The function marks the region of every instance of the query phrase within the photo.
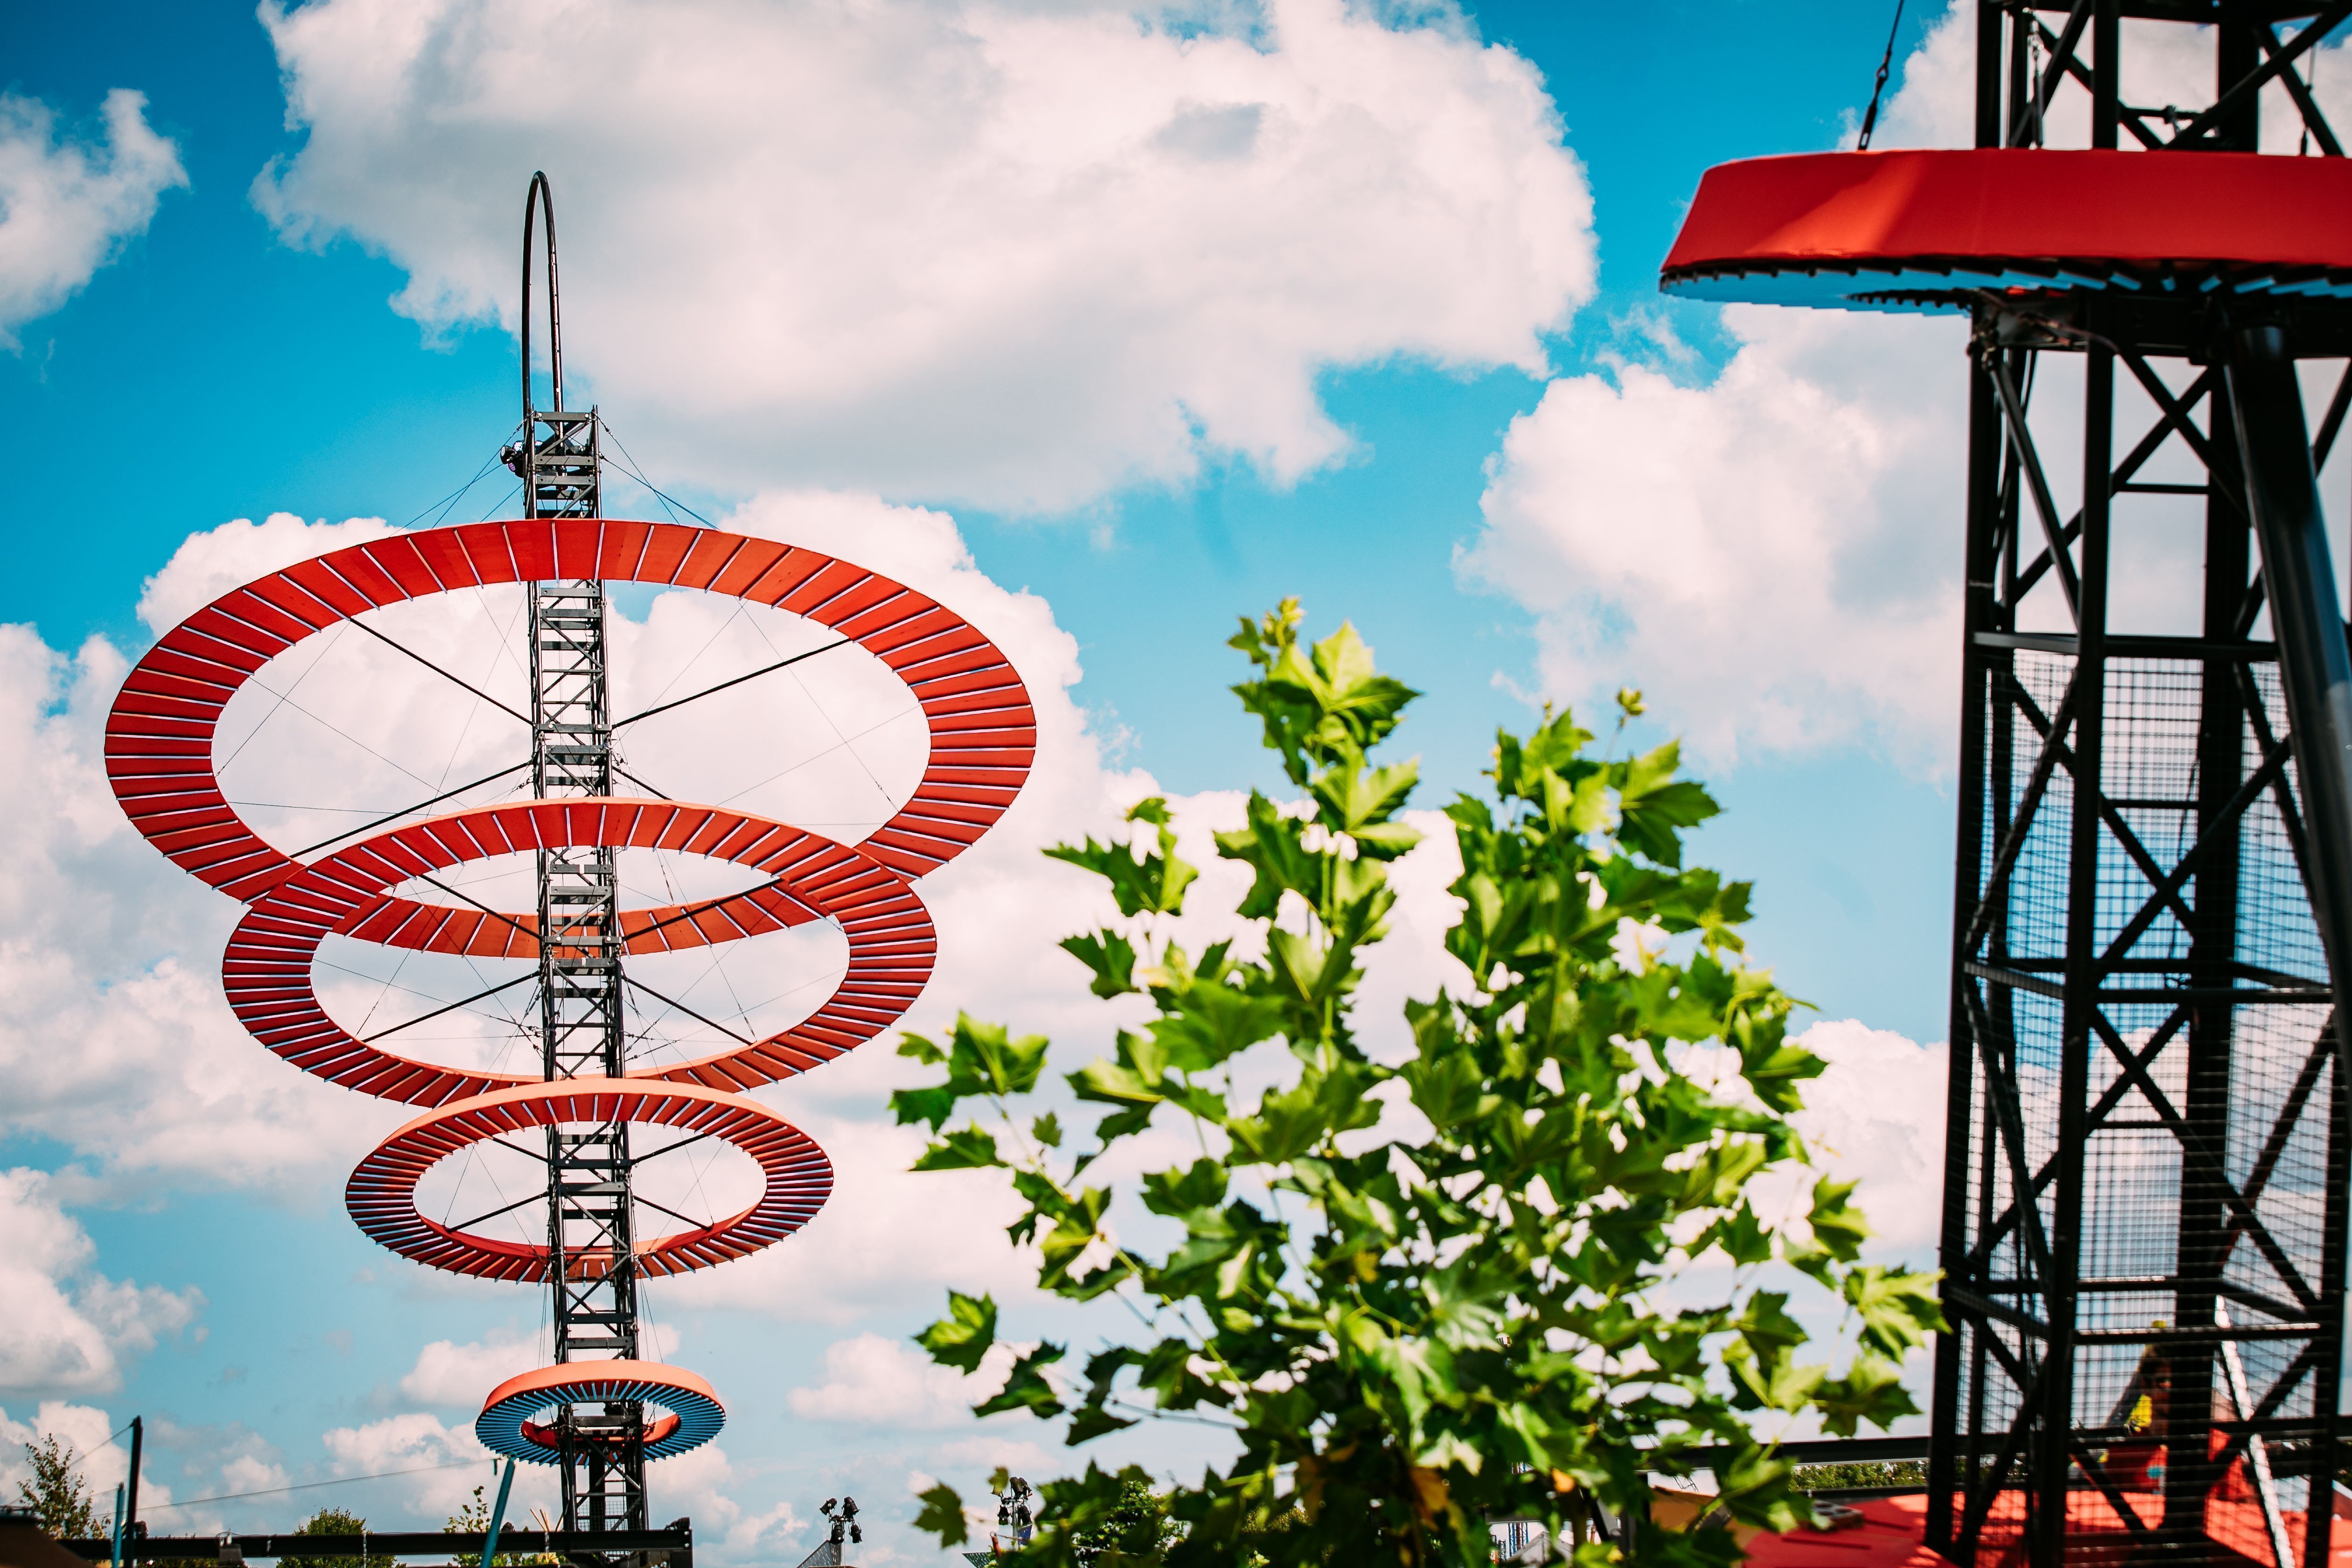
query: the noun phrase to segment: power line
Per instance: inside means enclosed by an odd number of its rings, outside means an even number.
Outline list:
[[[611,436],[621,458],[620,466],[638,483],[650,491],[667,506],[672,506],[692,517],[706,527],[714,527],[708,519],[684,503],[667,494],[646,479],[607,420],[603,422],[606,435]]]
[[[466,483],[446,497],[429,505],[403,525],[403,529],[411,529],[428,513],[439,511],[431,526],[437,527],[459,500],[499,463],[499,455],[495,451]]]
[[[158,1511],[193,1507],[202,1504],[284,1494],[298,1491],[352,1484],[395,1477],[442,1471],[487,1462],[480,1458],[468,1458],[434,1466],[423,1467],[233,1494],[224,1494],[156,1505],[142,1503],[142,1511]]]

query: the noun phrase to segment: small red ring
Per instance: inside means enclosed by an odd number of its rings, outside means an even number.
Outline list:
[[[614,1361],[562,1363],[511,1377],[493,1390],[476,1423],[476,1436],[490,1450],[530,1463],[560,1463],[563,1447],[558,1435],[527,1418],[552,1405],[631,1400],[664,1406],[670,1412],[646,1423],[639,1437],[647,1459],[664,1458],[697,1447],[717,1435],[724,1422],[724,1411],[709,1384],[693,1373],[662,1363]]]

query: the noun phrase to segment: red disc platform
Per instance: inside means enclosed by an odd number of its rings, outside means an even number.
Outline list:
[[[1989,292],[2036,294],[2100,289],[2192,297],[2213,293],[2352,298],[2352,160],[2213,153],[2162,157],[2130,152],[1994,149],[1843,153],[1762,158],[1723,164],[1706,172],[1660,277],[1665,292],[1691,300],[1897,310],[1962,309]]]

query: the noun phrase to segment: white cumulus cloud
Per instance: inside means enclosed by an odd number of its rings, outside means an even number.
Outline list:
[[[804,1419],[906,1429],[928,1429],[969,1425],[971,1405],[999,1382],[1013,1358],[1011,1352],[992,1352],[994,1380],[968,1385],[965,1377],[956,1370],[935,1364],[911,1343],[869,1332],[835,1342],[824,1351],[821,1384],[791,1391],[786,1401],[793,1413]]]
[[[1917,1268],[1932,1268],[1940,1223],[1948,1049],[1942,1042],[1924,1045],[1853,1019],[1818,1021],[1801,1034],[1800,1042],[1830,1063],[1825,1073],[1801,1086],[1805,1107],[1795,1121],[1826,1174],[1860,1183],[1858,1200],[1875,1231],[1874,1251]]]
[[[1711,384],[1691,386],[1643,364],[1553,381],[1535,410],[1514,420],[1482,503],[1486,527],[1460,563],[1466,577],[1506,593],[1537,614],[1539,676],[1546,692],[1586,704],[1629,680],[1650,690],[1659,710],[1710,762],[1729,763],[1744,750],[1780,751],[1877,738],[1911,762],[1948,746],[1957,677],[1958,522],[1965,403],[1964,323],[1737,306],[1724,319],[1742,344]]]
[[[263,1184],[306,1190],[367,1144],[371,1131],[396,1124],[390,1111],[309,1082],[261,1051],[228,1010],[219,985],[219,952],[237,908],[166,861],[134,833],[110,790],[103,770],[103,722],[127,664],[113,647],[95,638],[71,656],[47,647],[32,626],[0,626],[0,753],[12,761],[0,773],[0,912],[11,939],[0,947],[0,1068],[12,1086],[0,1125],[51,1138],[94,1162],[100,1179],[154,1175],[205,1187]]]
[[[450,1515],[475,1500],[476,1488],[493,1489],[497,1483],[495,1458],[475,1438],[470,1421],[446,1424],[431,1415],[413,1413],[394,1415],[354,1426],[331,1427],[320,1436],[329,1470],[333,1476],[391,1478],[370,1495],[395,1497],[409,1516],[423,1520]],[[561,1510],[553,1479],[546,1467],[520,1466],[507,1517],[519,1521],[530,1519],[532,1507]]]
[[[205,1302],[201,1291],[192,1287],[178,1291],[110,1279],[92,1268],[97,1249],[80,1225],[59,1205],[51,1175],[20,1167],[0,1173],[0,1300],[7,1304],[8,1330],[0,1339],[0,1391],[102,1393],[121,1385],[124,1359],[153,1348],[160,1337],[176,1334],[194,1324]]]
[[[0,346],[16,348],[16,328],[56,309],[88,283],[126,240],[146,231],[163,191],[187,184],[177,148],[146,123],[143,93],[116,88],[103,100],[103,133],[92,139],[60,132],[53,109],[37,100],[0,92]]]
[[[724,0],[580,0],[529,13],[472,0],[329,0],[293,10],[264,5],[303,147],[257,180],[255,199],[291,241],[353,237],[408,273],[395,306],[431,326],[513,315],[520,196],[533,168],[551,174],[563,237],[567,367],[617,408],[639,457],[727,489],[814,483],[1054,510],[1135,479],[1181,480],[1207,453],[1237,454],[1281,482],[1336,459],[1349,446],[1315,389],[1323,370],[1405,356],[1448,366],[1544,368],[1542,337],[1592,292],[1596,260],[1588,187],[1536,68],[1446,10],[1398,26],[1340,0],[1274,0],[1230,32],[1101,8],[893,0],[757,8]]]
[[[403,1376],[398,1386],[403,1396],[420,1404],[479,1410],[490,1390],[514,1375],[549,1363],[552,1354],[544,1334],[493,1333],[480,1341],[465,1343],[442,1339],[424,1346],[410,1372]]]

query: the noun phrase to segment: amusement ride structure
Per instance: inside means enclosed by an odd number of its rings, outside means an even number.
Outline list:
[[[223,982],[234,1011],[260,1044],[296,1068],[420,1112],[362,1160],[346,1185],[352,1218],[383,1246],[430,1268],[547,1289],[553,1362],[490,1390],[475,1430],[494,1452],[560,1468],[565,1532],[646,1531],[646,1465],[709,1441],[724,1419],[719,1397],[701,1377],[643,1354],[641,1282],[724,1263],[772,1245],[807,1223],[829,1195],[833,1169],[813,1140],[745,1092],[820,1067],[888,1027],[917,998],[934,963],[935,933],[914,883],[973,844],[1014,800],[1034,756],[1034,715],[1019,677],[989,638],[922,593],[826,553],[704,526],[604,518],[604,427],[596,411],[564,406],[553,208],[544,176],[534,176],[524,210],[521,426],[502,455],[520,480],[520,518],[404,531],[272,572],[220,596],[162,637],[129,675],[110,717],[105,754],[116,795],[142,834],[182,868],[247,906],[226,947]],[[215,751],[224,711],[248,684],[287,697],[265,674],[273,659],[347,626],[394,649],[522,728],[510,767],[291,850],[267,839],[224,791]],[[919,783],[883,825],[855,844],[740,810],[673,799],[635,776],[620,746],[629,726],[831,651],[856,647],[894,671],[926,719],[929,752]],[[437,1016],[527,982],[537,995],[518,1016],[536,1068],[438,1065],[379,1044],[423,1017],[363,1033],[330,1014],[314,973],[330,937],[423,953],[529,963],[527,973],[423,1016]],[[821,646],[635,713],[614,714],[607,625],[612,584],[688,589],[799,616],[829,634]],[[761,1036],[702,1016],[630,976],[631,958],[708,947],[812,923],[837,930],[847,963],[821,1005],[790,1027]],[[499,700],[371,623],[384,607],[497,585],[520,585],[529,711]],[[638,1190],[646,1169],[708,1140],[733,1146],[757,1168],[760,1195],[740,1211],[694,1221]],[[494,1146],[534,1161],[541,1174],[522,1200],[450,1224],[423,1211],[417,1188],[437,1166]],[[625,908],[618,856],[635,849],[731,864],[754,885],[714,898]],[[701,1020],[719,1047],[682,1060],[655,1060],[628,1020],[640,996]],[[535,908],[499,910],[451,885],[454,869],[512,855],[533,867]],[[535,213],[544,213],[550,406],[534,405],[530,308]],[[478,1227],[517,1209],[541,1216],[516,1240]]]
[[[2351,1145],[2342,1021],[2352,1000],[2352,660],[2315,479],[2352,407],[2352,374],[2309,363],[2352,355],[2352,167],[2308,86],[2315,47],[2352,13],[2352,0],[1980,0],[1976,8],[1975,149],[1763,158],[1710,171],[1663,271],[1663,287],[1685,298],[1965,315],[1969,319],[1962,723],[1943,1260],[1946,1317],[1935,1360],[1926,1544],[1955,1563],[2324,1563],[2352,1531],[2335,1506]],[[2261,152],[2263,99],[2290,121],[2300,156]],[[2174,90],[2189,59],[2211,97],[2187,109],[2148,101]],[[2306,424],[2300,370],[2332,380],[2315,432]],[[2168,588],[2179,612],[2155,625],[2139,610]]]

